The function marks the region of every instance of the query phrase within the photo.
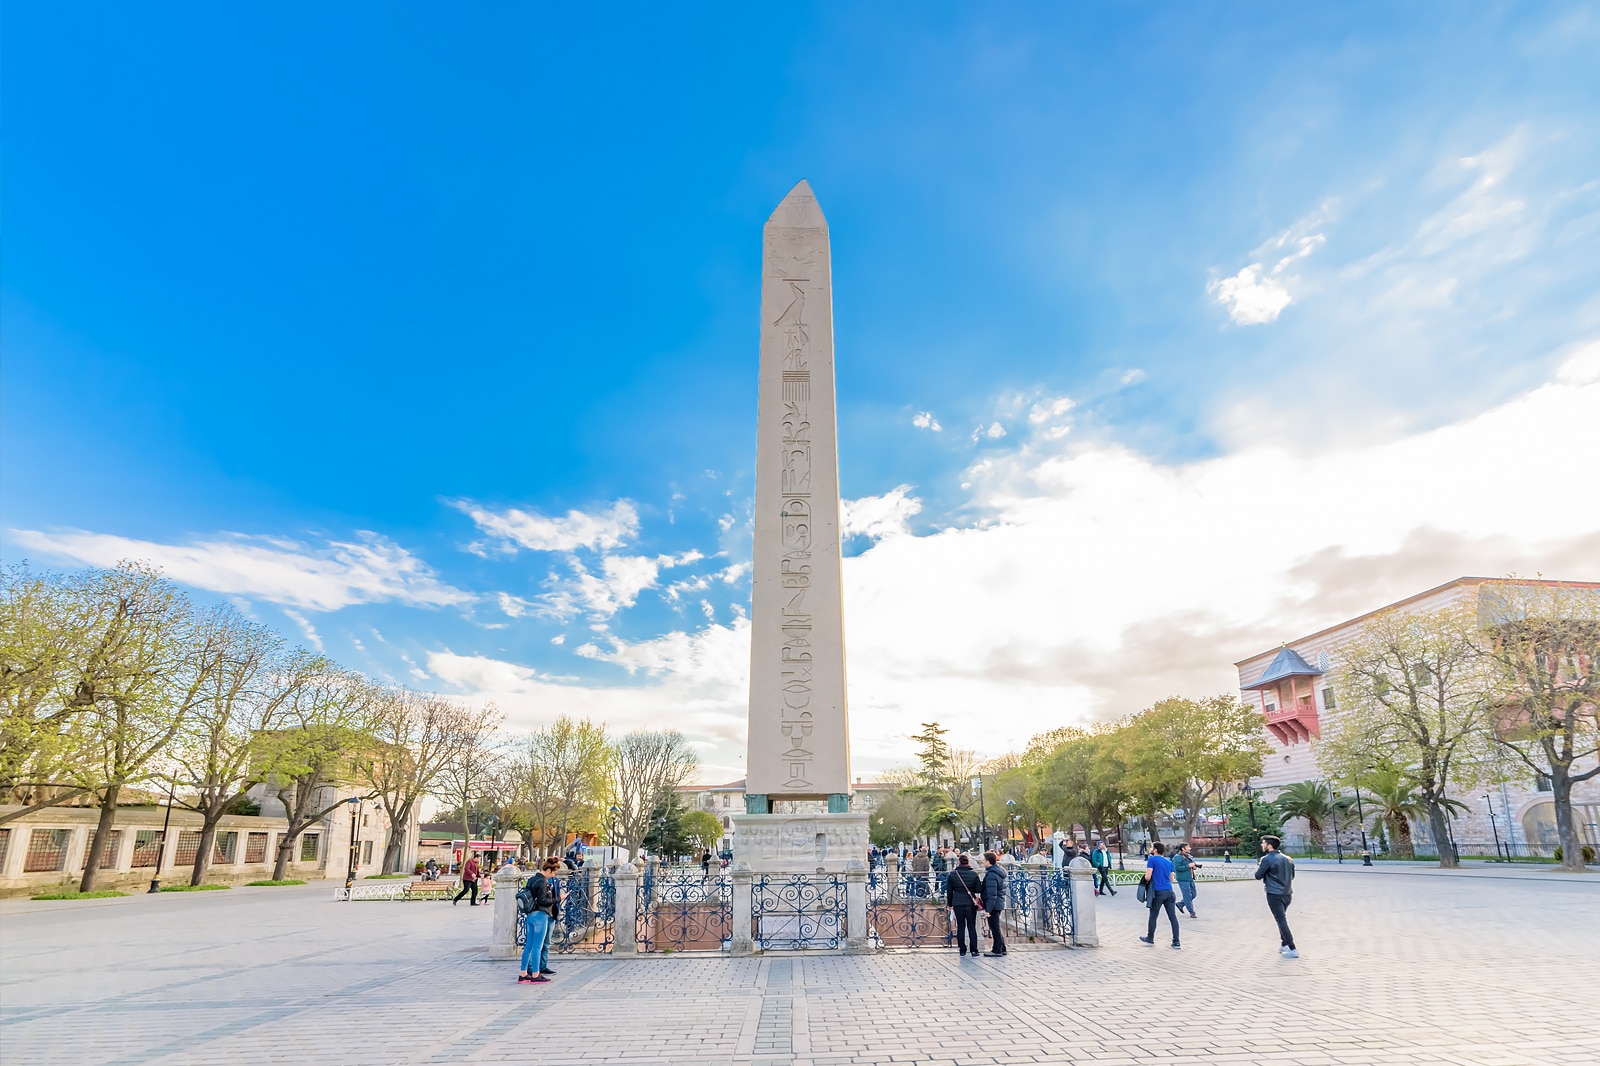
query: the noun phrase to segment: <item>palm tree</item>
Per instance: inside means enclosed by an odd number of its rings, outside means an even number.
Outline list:
[[[1386,827],[1391,848],[1399,857],[1408,858],[1415,856],[1409,819],[1426,817],[1426,805],[1416,792],[1414,784],[1408,772],[1386,763],[1370,769],[1356,782],[1365,794],[1367,810]]]
[[[1323,822],[1338,809],[1333,802],[1329,786],[1322,781],[1308,780],[1288,785],[1281,790],[1275,800],[1276,807],[1286,818],[1299,817],[1306,820],[1320,847],[1325,851],[1327,843]]]

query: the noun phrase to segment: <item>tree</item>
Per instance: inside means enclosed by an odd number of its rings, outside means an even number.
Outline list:
[[[300,653],[292,667],[296,679],[277,728],[261,736],[258,747],[264,780],[283,808],[287,825],[276,850],[273,879],[284,880],[296,844],[303,832],[349,798],[341,794],[337,786],[355,779],[354,763],[371,738],[361,729],[369,720],[372,688],[364,679],[344,671],[325,657]],[[357,799],[371,799],[371,792],[356,793]]]
[[[439,782],[448,761],[455,755],[457,742],[472,711],[438,695],[399,688],[374,690],[367,728],[373,740],[356,753],[353,766],[356,779],[378,799],[391,827],[382,868],[388,872],[398,872],[407,842],[405,836],[423,797],[429,794]]]
[[[469,856],[473,830],[468,816],[475,801],[485,797],[488,787],[504,768],[501,753],[496,750],[496,732],[504,718],[491,701],[478,709],[457,705],[455,712],[444,717],[442,743],[444,750],[439,773],[431,792],[442,799],[447,799],[459,806],[463,834],[463,866]]]
[[[1240,840],[1240,853],[1247,858],[1261,855],[1260,838],[1267,835],[1283,836],[1282,815],[1275,803],[1267,799],[1239,794],[1223,800],[1221,806],[1225,821],[1227,834]]]
[[[167,752],[219,665],[226,628],[218,611],[197,619],[187,598],[151,568],[126,562],[111,570],[91,571],[87,581],[89,654],[75,664],[72,698],[86,708],[78,721],[85,739],[71,769],[77,784],[99,795],[100,815],[78,890],[93,891],[100,863],[91,859],[101,854],[108,841],[122,789],[144,779],[149,763]]]
[[[613,754],[604,725],[563,715],[550,725],[533,733],[527,745],[529,772],[536,781],[537,809],[541,831],[556,828],[554,836],[545,831],[545,838],[550,844],[549,854],[557,854],[565,847],[570,826],[576,821],[591,825],[597,825],[609,794]]]
[[[1600,774],[1600,592],[1569,586],[1533,586],[1508,582],[1485,587],[1480,595],[1492,620],[1477,640],[1481,654],[1494,666],[1493,728],[1497,741],[1516,756],[1531,772],[1548,776],[1562,855],[1561,868],[1579,872],[1583,870],[1582,841],[1572,811],[1572,787]]]
[[[1285,818],[1303,817],[1320,846],[1326,851],[1327,838],[1323,823],[1336,812],[1329,786],[1322,781],[1308,780],[1291,784],[1280,790],[1274,802],[1276,807]]]
[[[710,812],[697,810],[684,814],[680,820],[680,828],[685,837],[694,844],[705,851],[710,852],[724,833],[720,819]]]
[[[908,794],[903,790],[885,798],[869,818],[869,839],[871,843],[880,847],[891,847],[927,835],[924,823],[929,808],[914,794]]]
[[[917,743],[918,775],[923,785],[935,788],[943,788],[950,774],[951,749],[945,738],[949,731],[936,722],[922,723],[922,731],[910,738]]]
[[[659,809],[664,809],[675,789],[686,781],[698,764],[698,756],[678,730],[635,730],[620,737],[614,744],[611,759],[612,787],[617,833],[632,853],[637,854],[651,828],[651,819]]]
[[[249,788],[259,780],[262,763],[257,749],[261,735],[275,727],[278,715],[298,684],[294,663],[282,660],[282,639],[264,627],[247,621],[231,608],[219,608],[212,619],[217,631],[216,667],[205,677],[200,694],[176,739],[174,759],[175,783],[188,797],[179,804],[201,814],[202,828],[190,884],[202,885],[212,859],[218,822],[245,800]]]
[[[674,790],[668,792],[660,805],[653,809],[650,816],[649,827],[642,842],[651,852],[669,861],[688,852],[691,842],[684,821],[689,814],[680,794]]]
[[[1162,700],[1130,719],[1123,735],[1123,759],[1130,773],[1125,788],[1141,800],[1148,826],[1153,832],[1155,811],[1175,804],[1181,808],[1184,840],[1192,842],[1201,807],[1213,796],[1219,796],[1226,782],[1244,780],[1262,773],[1262,758],[1270,750],[1263,737],[1260,713],[1227,694],[1201,699],[1174,697]]]
[[[1414,856],[1410,819],[1426,817],[1427,807],[1417,796],[1414,784],[1405,771],[1387,762],[1380,762],[1353,778],[1354,784],[1364,792],[1363,809],[1369,811],[1374,822],[1383,827],[1383,835],[1396,855],[1406,859]]]
[[[36,573],[25,565],[5,566],[0,579],[0,801],[20,803],[22,809],[0,816],[0,825],[41,809],[69,801],[90,791],[90,786],[68,780],[83,736],[73,726],[88,706],[73,688],[74,665],[82,660],[90,648],[88,584],[83,574]]]
[[[1475,645],[1478,633],[1476,608],[1469,604],[1428,612],[1387,611],[1375,616],[1339,654],[1343,664],[1338,671],[1342,711],[1323,728],[1318,762],[1336,778],[1358,778],[1380,754],[1404,766],[1424,806],[1442,868],[1460,865],[1449,833],[1450,789],[1475,785],[1490,765],[1491,734],[1488,725],[1488,673]]]
[[[1116,727],[1107,726],[1091,734],[1082,732],[1056,747],[1035,771],[1035,783],[1030,793],[1030,801],[1043,817],[1056,826],[1084,825],[1104,835],[1104,829],[1120,825],[1132,798],[1124,787],[1126,768],[1121,759],[1122,744]]]

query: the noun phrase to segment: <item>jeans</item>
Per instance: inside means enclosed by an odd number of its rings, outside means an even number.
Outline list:
[[[977,924],[976,926],[976,909],[968,907],[953,908],[956,924],[956,943],[964,955],[969,951],[974,955],[979,955]]]
[[[1196,883],[1192,881],[1179,881],[1178,886],[1181,891],[1181,898],[1177,905],[1177,909],[1182,910],[1187,909],[1191,916],[1195,915],[1193,904],[1196,894]]]
[[[470,891],[471,895],[471,902],[474,906],[477,902],[478,888],[478,882],[475,880],[463,882],[463,887],[456,897],[454,898],[454,902],[459,902],[460,899]]]
[[[1147,938],[1153,940],[1160,913],[1164,907],[1170,922],[1172,933],[1172,943],[1176,944],[1180,943],[1180,932],[1176,914],[1175,893],[1170,890],[1151,890],[1149,901],[1149,915],[1147,933]]]
[[[988,911],[988,922],[992,944],[992,951],[997,954],[1004,955],[1007,949],[1001,928],[1001,912],[997,910]]]
[[[1269,908],[1278,926],[1282,946],[1287,948],[1294,949],[1295,945],[1293,936],[1286,919],[1286,912],[1291,902],[1291,897],[1276,894],[1268,893],[1266,897]]]
[[[533,911],[525,916],[525,940],[521,963],[521,971],[527,973],[536,973],[548,969],[548,960],[550,921],[550,916],[542,911]]]
[[[1115,895],[1116,893],[1112,885],[1109,866],[1097,868],[1097,874],[1098,890],[1110,894]]]

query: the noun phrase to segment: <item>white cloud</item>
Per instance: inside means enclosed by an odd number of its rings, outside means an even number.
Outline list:
[[[597,573],[575,558],[568,559],[571,577],[551,576],[552,591],[540,597],[542,614],[564,621],[586,611],[594,622],[603,620],[635,604],[640,593],[657,585],[662,559],[643,556],[614,555],[601,558]]]
[[[564,644],[566,639],[565,634],[558,634],[550,639],[551,644],[559,646]]]
[[[877,540],[889,536],[910,534],[909,519],[922,511],[922,504],[919,499],[909,496],[912,486],[900,485],[886,494],[841,501],[841,525],[844,536],[861,535]]]
[[[972,440],[976,442],[984,438],[992,440],[997,440],[1006,436],[1008,432],[1000,422],[996,421],[986,427],[980,424],[972,433]]]
[[[924,411],[916,414],[913,418],[913,425],[918,428],[927,429],[933,432],[942,432],[942,426],[935,418],[931,412]]]
[[[395,602],[426,608],[471,603],[476,597],[440,581],[431,568],[397,544],[372,532],[359,532],[354,541],[334,541],[316,548],[283,538],[254,537],[230,533],[186,544],[168,544],[84,531],[47,532],[14,529],[16,542],[51,557],[95,566],[111,566],[123,560],[146,560],[183,585],[224,594],[237,594],[304,610],[331,611],[355,604]]]
[[[291,609],[285,608],[282,612],[300,628],[308,643],[315,649],[320,652],[325,650],[323,642],[318,632],[309,620],[303,615]],[[357,647],[362,648],[358,639],[355,643]]]
[[[1226,307],[1231,319],[1238,325],[1264,324],[1276,320],[1291,301],[1290,293],[1281,282],[1271,276],[1261,276],[1262,264],[1253,262],[1231,277],[1215,280],[1208,286],[1216,301]]]
[[[501,591],[497,597],[499,605],[503,613],[512,618],[521,618],[535,611],[535,605],[524,599]]]
[[[1144,370],[1137,368],[1133,368],[1124,373],[1118,381],[1123,386],[1131,386],[1141,383],[1146,380],[1147,375]]]
[[[471,501],[453,501],[452,506],[468,515],[479,529],[494,539],[493,550],[514,553],[518,547],[536,551],[571,551],[582,548],[604,551],[619,547],[639,531],[638,511],[629,500],[619,500],[608,509],[591,512],[571,510],[563,517],[551,518],[532,511],[512,508],[496,512]],[[473,549],[482,554],[482,546],[474,545]]]

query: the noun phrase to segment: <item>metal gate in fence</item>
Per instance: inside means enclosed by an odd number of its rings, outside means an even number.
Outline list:
[[[1027,942],[1054,942],[1071,943],[1073,931],[1073,907],[1066,875],[1062,871],[1045,868],[1041,870],[1026,870],[1013,866],[1007,881],[1007,908],[1003,913],[1002,924],[1008,936]]]
[[[638,880],[636,942],[640,951],[727,950],[732,936],[732,886],[727,875],[703,873],[693,867],[680,870],[647,870]]]
[[[847,932],[846,905],[846,876],[825,874],[759,875],[752,879],[752,938],[759,949],[836,949],[843,945]]]
[[[555,879],[567,893],[555,922],[550,931],[550,950],[557,954],[593,953],[608,953],[612,950],[615,918],[615,881],[612,874],[594,870]],[[514,924],[514,941],[520,947],[526,943],[526,921],[520,916]]]
[[[953,944],[954,935],[945,901],[946,872],[913,872],[892,874],[874,867],[869,871],[867,904],[868,922],[874,947],[947,947]]]

